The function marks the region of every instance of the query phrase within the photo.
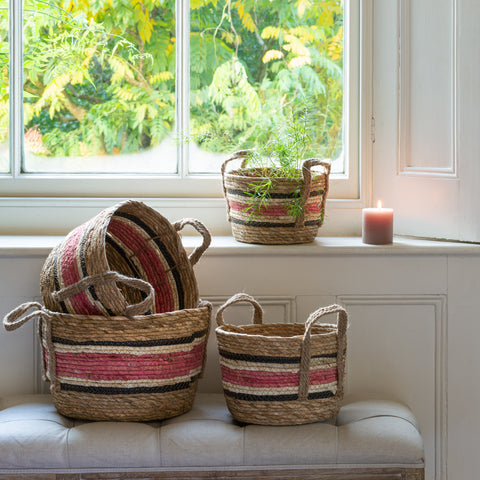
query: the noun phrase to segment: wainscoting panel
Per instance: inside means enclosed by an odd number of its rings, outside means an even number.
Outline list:
[[[440,295],[434,296],[420,295],[416,296],[338,296],[338,302],[346,307],[349,313],[348,345],[346,387],[346,395],[356,398],[374,397],[387,398],[405,403],[415,412],[420,425],[425,444],[426,458],[426,479],[442,480],[446,478],[446,455],[447,401],[446,394],[447,374],[446,363],[447,359],[446,298]]]

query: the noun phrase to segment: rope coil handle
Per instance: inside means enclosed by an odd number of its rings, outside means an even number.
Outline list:
[[[311,355],[311,331],[313,326],[319,319],[328,314],[337,313],[337,391],[336,395],[341,398],[343,395],[343,383],[344,371],[343,366],[345,354],[346,338],[346,334],[348,323],[348,316],[346,310],[339,305],[334,304],[317,310],[310,315],[305,323],[305,330],[302,341],[301,348],[299,376],[299,387],[298,400],[307,400],[308,396]],[[253,324],[262,324],[263,312],[261,305],[254,298],[247,294],[243,293],[239,293],[230,298],[228,301],[217,310],[216,317],[217,324],[221,326],[225,325],[223,318],[223,312],[227,307],[236,303],[244,302],[248,302],[252,304],[254,308],[254,313]]]
[[[32,319],[37,318],[50,318],[50,312],[46,309],[40,303],[36,302],[27,302],[20,305],[10,312],[3,318],[3,322],[4,328],[8,331],[13,331],[19,328]],[[27,315],[25,315],[28,310],[32,309],[33,307],[35,310]]]
[[[148,311],[153,309],[155,302],[155,293],[151,284],[143,280],[131,277],[128,277],[113,271],[110,271],[86,277],[77,282],[51,294],[56,301],[62,301],[87,289],[88,287],[103,284],[118,282],[137,289],[147,294],[147,297],[140,302],[126,307],[124,315],[128,318],[138,315],[142,315]],[[13,310],[4,317],[3,322],[4,326],[7,331],[11,331],[17,329],[30,320],[37,317],[41,319],[49,319],[55,314],[37,302],[26,302]],[[35,308],[36,310],[21,318],[30,308]]]
[[[324,208],[325,203],[329,187],[329,176],[332,163],[318,159],[312,158],[303,161],[302,164],[303,184],[301,192],[301,206],[303,207],[306,203],[309,197],[312,179],[312,175],[311,168],[315,166],[322,166],[325,170],[325,191],[324,193],[321,207]],[[222,181],[223,191],[225,199],[227,199],[227,194],[225,175],[227,164],[236,159],[242,159],[241,168],[246,166],[247,157],[250,150],[240,150],[229,156],[223,163],[221,167]],[[295,222],[295,227],[298,227],[303,224],[305,213],[302,207],[302,212]],[[228,219],[230,222],[230,207],[227,200],[227,211]]]
[[[321,204],[321,210],[324,210],[324,208],[329,187],[329,177],[331,166],[330,162],[326,162],[319,159],[312,158],[304,160],[302,164],[303,182],[301,193],[301,207],[302,205],[301,215],[295,220],[295,227],[299,227],[304,224],[305,210],[303,207],[308,200],[312,181],[312,175],[311,168],[315,166],[321,166],[326,170],[325,181],[325,186]]]
[[[227,212],[227,217],[229,222],[231,220],[230,211],[230,206],[227,197],[227,192],[225,180],[225,176],[227,164],[234,160],[238,159],[242,159],[241,168],[244,168],[246,164],[248,154],[251,150],[240,150],[232,154],[225,160],[221,166],[222,184],[224,196],[226,200]]]
[[[348,316],[346,310],[339,305],[335,304],[326,307],[320,308],[311,314],[305,323],[305,332],[302,340],[299,382],[299,400],[307,400],[309,387],[310,383],[309,379],[311,356],[311,331],[313,326],[319,319],[328,314],[337,313],[337,389],[336,396],[342,399],[343,393],[343,384],[344,370],[343,365],[345,356],[346,338],[346,334],[348,323]]]
[[[210,245],[211,241],[211,236],[208,230],[204,224],[197,219],[189,218],[185,218],[174,223],[173,226],[177,232],[181,231],[186,225],[190,225],[194,227],[197,232],[202,236],[203,240],[201,245],[196,247],[192,253],[190,254],[188,258],[192,266],[198,262],[200,258]]]

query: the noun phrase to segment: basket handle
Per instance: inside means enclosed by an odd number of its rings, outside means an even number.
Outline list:
[[[39,319],[38,332],[42,346],[45,339],[49,359],[48,364],[48,377],[46,371],[46,360],[44,355],[42,355],[42,377],[45,382],[48,378],[53,385],[57,383],[56,370],[55,366],[56,362],[51,334],[51,323],[54,313],[48,310],[38,302],[27,302],[18,306],[4,317],[3,324],[7,331],[12,331],[18,329],[30,320],[37,318]],[[34,311],[27,314],[29,309],[34,309]],[[44,331],[46,335],[44,338]]]
[[[10,312],[3,318],[3,322],[4,328],[8,331],[12,331],[18,329],[30,320],[36,318],[48,318],[49,316],[48,312],[40,303],[36,302],[27,302],[20,305]],[[29,314],[25,315],[28,310],[32,309],[33,307],[35,310]]]
[[[341,399],[343,395],[344,359],[345,355],[346,337],[346,333],[348,321],[348,316],[346,310],[340,306],[335,304],[327,307],[321,308],[312,313],[308,318],[305,324],[305,329],[304,336],[302,340],[300,365],[299,380],[299,400],[305,400],[308,398],[310,365],[311,357],[310,349],[311,345],[311,331],[312,327],[319,319],[325,315],[333,313],[337,313],[337,371],[337,391],[336,395]]]
[[[190,225],[194,227],[197,231],[203,237],[203,241],[201,245],[195,248],[188,258],[192,266],[196,264],[200,258],[210,245],[211,241],[211,236],[208,230],[203,223],[195,219],[191,218],[185,218],[174,223],[173,225],[176,231],[178,232],[183,229],[186,224]]]
[[[230,208],[227,196],[227,191],[225,181],[225,175],[227,164],[234,160],[239,159],[243,159],[241,164],[241,168],[245,167],[249,150],[242,150],[235,152],[228,157],[223,163],[221,167],[222,183],[224,196],[226,200],[228,221],[231,219],[230,212]]]
[[[259,303],[255,299],[249,295],[245,293],[237,293],[228,300],[220,307],[218,309],[216,315],[216,321],[219,326],[225,325],[223,318],[223,313],[226,308],[236,303],[245,302],[251,303],[254,308],[254,312],[253,321],[254,324],[262,324],[263,314],[263,310]]]
[[[322,166],[326,171],[324,195],[323,194],[321,209],[324,209],[326,198],[328,193],[329,177],[331,166],[330,162],[328,162],[318,159],[312,158],[303,161],[302,165],[303,181],[303,185],[300,193],[302,207],[306,204],[310,193],[312,178],[311,168],[315,166]],[[295,227],[298,228],[304,224],[305,210],[302,208],[301,214],[296,220]]]
[[[124,315],[127,317],[132,317],[136,315],[141,315],[149,311],[154,309],[155,301],[155,292],[153,286],[149,283],[141,279],[126,276],[114,271],[109,271],[98,274],[87,276],[77,282],[66,287],[58,291],[52,293],[52,296],[55,300],[60,302],[87,289],[88,287],[118,282],[137,289],[147,294],[146,298],[138,303],[126,306]]]

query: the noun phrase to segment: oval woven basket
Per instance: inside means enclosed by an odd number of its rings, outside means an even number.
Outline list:
[[[60,414],[70,417],[87,420],[110,421],[143,421],[160,420],[183,414],[192,408],[199,377],[203,374],[212,307],[208,302],[200,302],[196,308],[151,315],[103,317],[52,312],[36,302],[31,302],[19,306],[5,317],[4,323],[6,330],[14,330],[32,318],[39,318],[39,330],[46,377],[51,383],[50,389],[54,404]],[[31,308],[33,312],[25,314]]]
[[[293,425],[311,423],[328,419],[335,416],[339,411],[343,397],[343,384],[346,343],[347,313],[341,306],[335,305],[319,309],[310,315],[305,324],[262,324],[262,308],[255,299],[245,294],[237,294],[218,309],[216,334],[220,358],[224,394],[228,408],[234,418],[239,422],[267,425]],[[230,305],[245,301],[254,305],[254,324],[237,326],[223,323],[223,311]],[[338,313],[338,324],[315,324],[323,315]]]
[[[41,292],[45,306],[48,310],[75,314],[115,316],[124,312],[127,305],[138,303],[141,299],[141,292],[126,286],[119,287],[115,283],[90,285],[88,289],[63,300],[54,298],[53,293],[79,281],[84,278],[115,270],[123,275],[142,279],[150,283],[155,289],[155,310],[151,314],[197,307],[199,299],[198,289],[193,267],[210,244],[210,234],[203,224],[194,219],[185,219],[172,224],[158,212],[141,202],[129,200],[106,209],[68,234],[64,240],[54,248],[44,263],[40,280]],[[187,224],[191,225],[203,236],[203,243],[187,256],[178,233]]]
[[[302,169],[297,178],[275,177],[267,177],[259,174],[257,169],[244,168],[248,151],[238,151],[229,157],[222,165],[222,177],[224,194],[227,204],[228,219],[231,223],[233,236],[238,241],[246,243],[269,244],[285,244],[308,243],[314,240],[319,228],[324,223],[326,198],[328,193],[329,183],[330,163],[316,159],[310,159],[303,162]],[[271,179],[274,185],[266,205],[260,203],[260,198],[255,195],[255,187],[262,184]],[[240,169],[227,171],[227,163],[237,159],[243,159]],[[296,202],[297,207],[301,207],[301,214],[296,216],[290,206],[292,202]],[[311,171],[313,166],[322,166],[322,171]]]

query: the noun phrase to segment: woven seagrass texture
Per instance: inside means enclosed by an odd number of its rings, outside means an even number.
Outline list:
[[[339,411],[343,397],[343,385],[346,344],[347,313],[342,307],[335,305],[319,309],[310,315],[305,324],[262,324],[263,310],[255,299],[245,294],[237,294],[218,309],[216,334],[221,366],[223,388],[227,405],[233,417],[240,422],[269,425],[290,425],[310,423],[324,420],[335,416]],[[253,324],[237,326],[223,323],[223,312],[227,307],[240,302],[250,302],[254,308]],[[339,324],[315,324],[322,316],[337,312]]]
[[[264,183],[268,177],[268,170],[259,171],[252,168],[245,168],[245,159],[248,151],[240,151],[235,153],[226,160],[222,166],[222,175],[224,195],[227,203],[228,218],[231,223],[233,236],[236,240],[246,243],[273,244],[284,244],[307,243],[312,242],[324,220],[325,212],[325,205],[329,187],[330,164],[317,159],[310,159],[303,162],[301,178],[270,177],[274,185],[267,205],[259,207],[253,206],[257,200],[254,194],[254,186]],[[303,207],[301,215],[295,217],[288,205],[300,194],[299,204]],[[227,163],[237,159],[243,159],[242,166],[239,170],[227,171]],[[311,171],[313,166],[321,166],[323,171]]]
[[[114,316],[121,315],[127,305],[138,303],[142,297],[142,293],[128,286],[102,282],[92,285],[87,289],[61,301],[54,293],[84,278],[113,270],[127,276],[143,279],[151,284],[155,291],[155,309],[151,313],[158,313],[196,307],[199,300],[198,288],[193,267],[210,243],[210,234],[203,224],[194,219],[186,219],[172,224],[158,212],[141,202],[129,200],[106,209],[68,234],[64,240],[52,250],[43,267],[40,280],[42,297],[46,308],[50,310],[65,313]],[[203,242],[188,258],[178,233],[187,223],[191,225],[203,236]]]
[[[212,306],[207,302],[200,302],[197,308],[151,315],[141,315],[133,317],[115,316],[108,319],[101,316],[66,314],[49,311],[35,301],[19,306],[5,317],[4,323],[6,330],[13,330],[33,318],[39,318],[39,333],[43,355],[45,376],[51,383],[50,389],[55,407],[62,414],[70,417],[88,420],[117,421],[142,421],[159,420],[179,415],[192,409],[198,381],[203,372],[206,358],[206,345],[208,337]],[[25,315],[32,308],[32,313]]]

